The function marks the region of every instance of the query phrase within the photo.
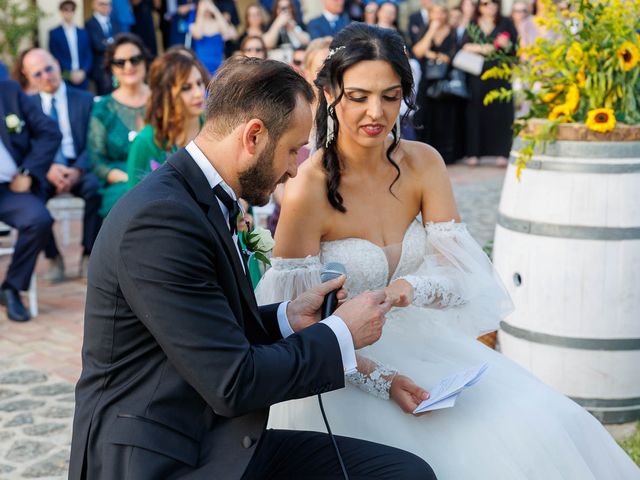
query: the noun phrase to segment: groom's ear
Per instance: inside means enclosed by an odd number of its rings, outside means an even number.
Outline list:
[[[268,132],[262,120],[258,119],[251,119],[246,123],[242,133],[242,145],[245,152],[251,156],[255,156],[262,149],[262,144],[267,142]]]

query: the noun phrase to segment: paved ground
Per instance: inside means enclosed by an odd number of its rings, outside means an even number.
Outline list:
[[[80,278],[52,286],[41,279],[48,265],[42,258],[38,264],[40,316],[25,324],[7,321],[4,310],[0,308],[0,480],[25,478],[56,479],[66,478],[73,406],[73,386],[79,375],[85,284]],[[482,246],[492,238],[504,170],[488,167],[470,168],[457,166],[450,169],[456,197],[462,218],[469,224],[470,231]],[[80,253],[79,246],[80,224],[74,221],[71,230],[71,245],[62,249],[69,273],[77,272]],[[0,272],[6,271],[7,258],[0,260]]]

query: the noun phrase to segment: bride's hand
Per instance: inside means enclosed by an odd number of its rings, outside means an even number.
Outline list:
[[[429,398],[429,393],[425,390],[414,383],[410,378],[403,375],[396,375],[391,384],[389,395],[392,400],[398,404],[404,413],[412,414],[413,412],[421,402]],[[418,414],[414,416],[419,416],[423,414]]]
[[[393,307],[406,307],[413,301],[414,290],[411,284],[409,284],[405,279],[399,279],[394,281],[388,286],[385,289],[385,293],[387,294],[387,298]]]

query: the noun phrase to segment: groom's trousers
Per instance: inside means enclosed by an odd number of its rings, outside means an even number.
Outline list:
[[[255,453],[243,476],[243,480],[292,479],[342,479],[343,475],[332,442],[327,434],[307,431],[267,430],[262,436]],[[418,457],[406,451],[375,443],[347,437],[335,436],[343,460],[350,480],[378,479],[409,480],[435,480],[436,476],[428,464]]]

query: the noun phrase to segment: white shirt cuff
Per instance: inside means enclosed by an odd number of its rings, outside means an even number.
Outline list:
[[[277,312],[278,323],[281,334],[283,338],[286,338],[294,333],[292,327],[290,326],[286,312],[287,307],[290,302],[286,301],[279,305]]]
[[[348,328],[342,319],[335,315],[333,315],[328,317],[320,322],[326,324],[335,334],[339,344],[345,375],[353,372],[356,370],[357,366],[355,351],[351,334]]]

